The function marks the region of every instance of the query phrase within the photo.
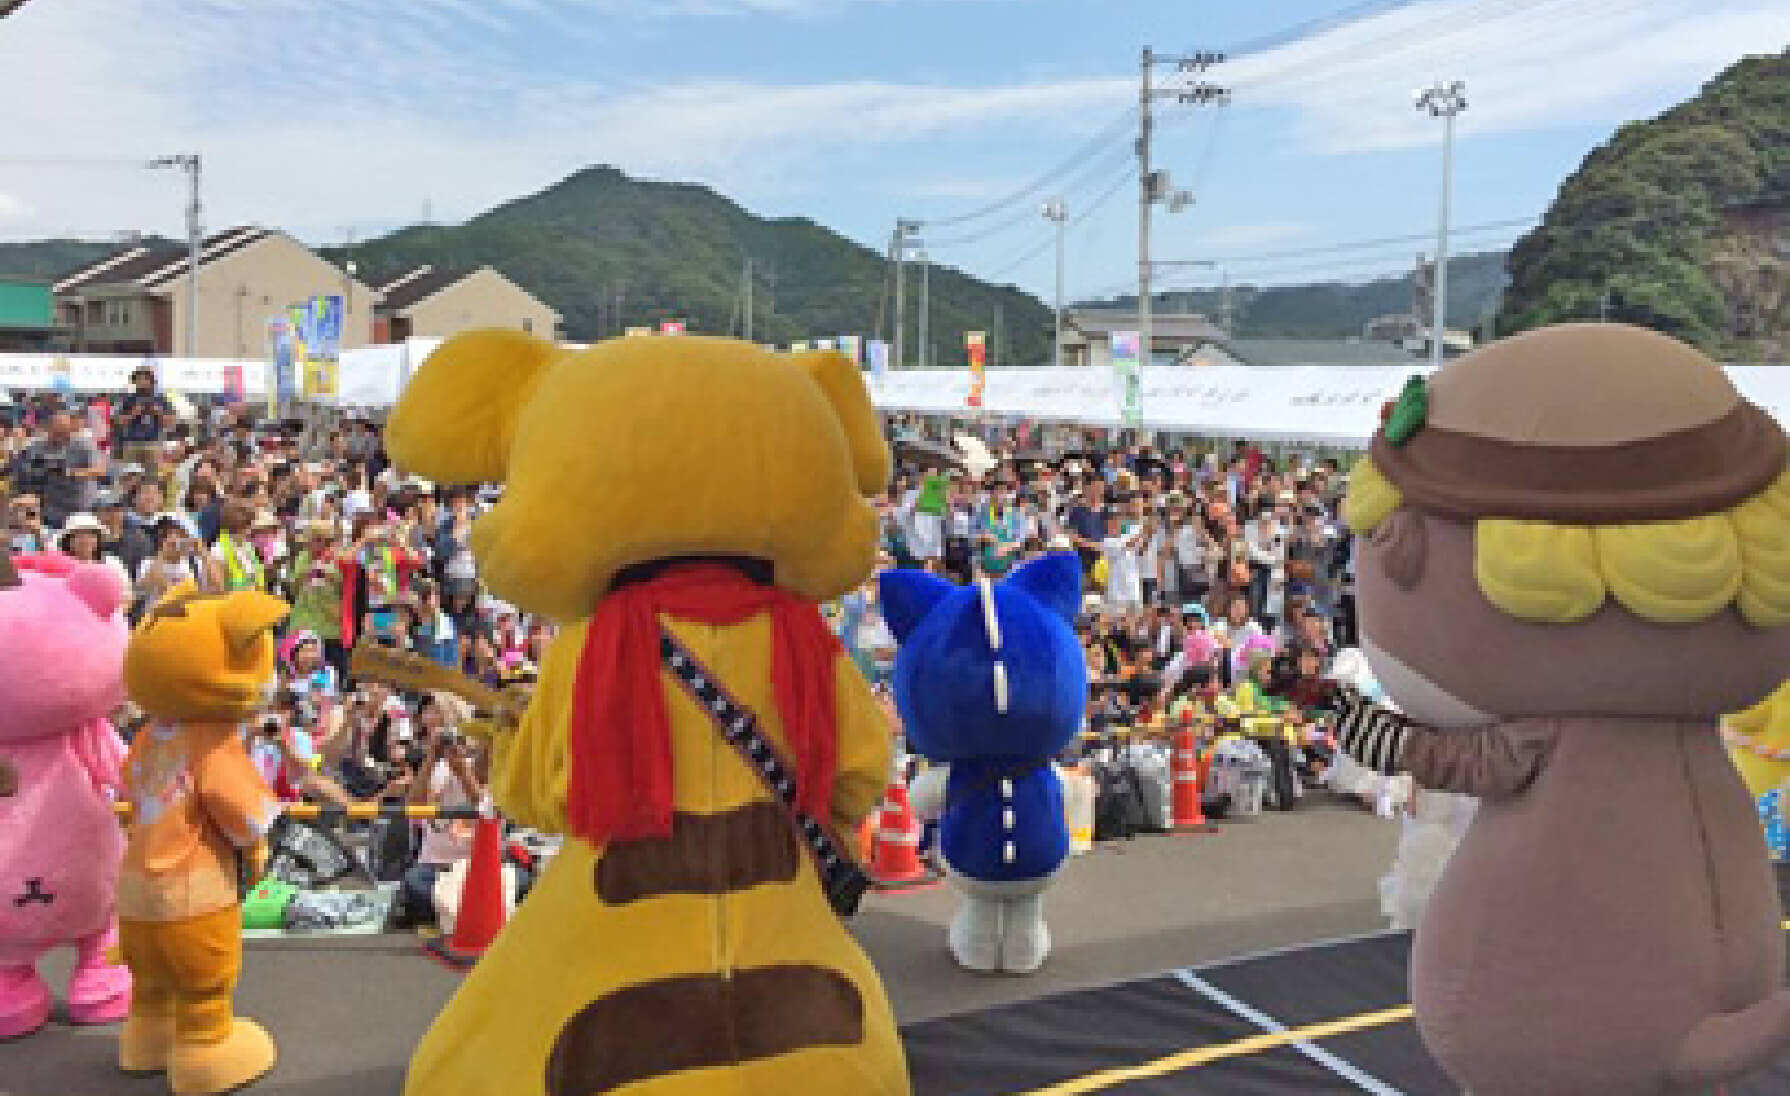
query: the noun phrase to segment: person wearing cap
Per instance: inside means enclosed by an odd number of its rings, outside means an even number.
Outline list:
[[[1790,1051],[1790,989],[1785,989],[1783,915],[1754,807],[1722,747],[1717,720],[1772,693],[1790,665],[1790,492],[1785,432],[1704,354],[1658,333],[1617,324],[1569,324],[1526,332],[1469,353],[1432,376],[1408,381],[1352,476],[1345,514],[1359,538],[1358,592],[1364,651],[1401,715],[1343,691],[1337,745],[1382,774],[1407,770],[1420,788],[1479,796],[1482,802],[1427,906],[1413,944],[1412,989],[1419,1033],[1453,1082],[1478,1096],[1595,1092],[1606,1096],[1706,1092]]]
[[[121,496],[114,492],[102,492],[96,497],[94,514],[104,530],[101,540],[100,552],[119,558],[129,574],[135,574],[142,561],[153,551],[153,544],[147,532],[129,522]]]

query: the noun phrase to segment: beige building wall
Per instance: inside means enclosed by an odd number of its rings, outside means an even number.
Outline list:
[[[410,322],[408,335],[445,338],[464,330],[483,327],[501,327],[528,331],[546,338],[555,338],[559,315],[494,269],[482,268],[448,287],[415,303],[400,314]]]
[[[374,299],[371,289],[330,264],[291,237],[275,233],[230,254],[201,264],[199,275],[199,339],[193,354],[200,357],[261,359],[268,356],[267,321],[316,295],[343,295],[345,310],[341,347],[346,350],[371,344]],[[172,313],[173,355],[184,356],[188,353],[186,340],[188,280],[184,272],[176,279],[157,288],[168,295]]]

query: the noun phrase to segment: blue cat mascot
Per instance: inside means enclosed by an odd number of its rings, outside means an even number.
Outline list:
[[[1072,740],[1081,724],[1088,691],[1086,661],[1072,629],[1081,589],[1079,560],[1071,553],[1053,553],[1026,564],[1002,582],[957,586],[922,571],[895,570],[880,575],[880,597],[886,621],[900,644],[894,674],[896,701],[910,749],[933,763],[913,789],[917,812],[941,817],[940,846],[951,875],[966,899],[948,929],[949,950],[969,970],[1023,974],[1040,968],[1051,945],[1042,910],[1042,895],[1068,855],[1062,788],[1053,759]]]

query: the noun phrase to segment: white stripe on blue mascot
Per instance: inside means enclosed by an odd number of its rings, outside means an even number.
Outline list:
[[[909,748],[933,763],[914,788],[916,811],[941,818],[939,843],[951,877],[966,899],[948,929],[949,948],[961,966],[978,971],[1029,973],[1041,967],[1051,948],[1041,898],[1068,854],[1062,786],[1053,759],[1073,740],[1085,711],[1088,688],[1086,661],[1072,629],[1082,590],[1079,561],[1074,554],[1052,553],[1024,565],[1002,582],[957,586],[923,571],[885,571],[879,580],[882,611],[899,645],[894,677],[897,704]]]

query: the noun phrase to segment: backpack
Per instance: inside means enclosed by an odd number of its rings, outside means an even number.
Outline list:
[[[1130,766],[1114,763],[1101,763],[1095,767],[1096,794],[1094,828],[1094,840],[1131,840],[1137,833],[1149,830],[1149,813],[1144,794],[1135,771]]]

